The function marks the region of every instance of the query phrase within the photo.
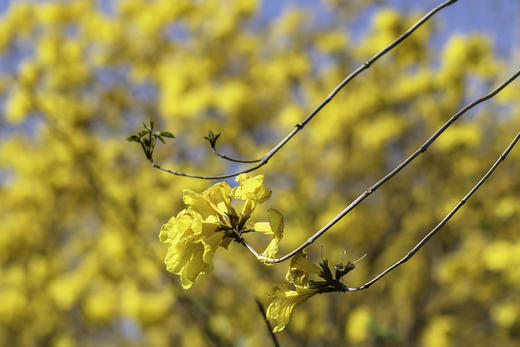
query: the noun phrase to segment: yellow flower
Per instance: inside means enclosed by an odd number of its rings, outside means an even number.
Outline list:
[[[267,318],[276,322],[273,332],[278,332],[283,330],[289,321],[291,313],[295,305],[319,293],[319,287],[315,286],[311,286],[308,280],[309,274],[320,274],[321,268],[317,265],[312,263],[307,259],[306,254],[302,251],[292,258],[288,272],[286,276],[286,282],[280,285],[276,286],[270,291],[269,295],[273,300],[270,304],[267,310]]]
[[[246,174],[242,174],[237,176],[235,180],[240,183],[240,186],[233,188],[232,193],[233,198],[241,200],[251,200],[258,203],[262,203],[271,197],[271,191],[263,186],[264,175],[259,175],[254,177],[250,177]]]
[[[204,220],[200,214],[191,209],[185,209],[178,214],[177,217],[172,217],[168,223],[164,225],[161,229],[160,237],[161,241],[170,245],[165,258],[165,263],[168,271],[180,275],[183,288],[188,289],[198,277],[202,273],[209,273],[213,268],[212,258],[218,246],[222,244],[225,234],[216,232],[219,226],[218,220],[213,216],[209,216]]]
[[[166,268],[170,272],[180,276],[182,286],[186,289],[190,288],[200,275],[213,271],[213,256],[219,246],[227,249],[230,242],[234,240],[239,241],[242,233],[246,231],[257,231],[249,228],[246,224],[257,203],[261,203],[267,199],[272,192],[263,186],[263,175],[250,178],[246,175],[241,175],[239,181],[241,185],[232,189],[226,182],[219,182],[200,194],[190,190],[183,190],[183,201],[188,207],[180,212],[176,217],[172,217],[168,222],[162,226],[159,236],[160,240],[169,246],[165,259]],[[278,249],[278,241],[282,238],[283,224],[283,217],[277,212],[273,210],[268,214],[272,222],[272,229],[264,232],[273,234],[276,244],[271,247]],[[237,214],[231,204],[233,198],[246,200],[240,215]]]
[[[319,292],[315,289],[306,287],[296,286],[292,290],[287,283],[274,287],[269,294],[270,297],[274,298],[267,310],[267,318],[276,322],[273,332],[278,332],[283,330],[289,321],[291,313],[295,306],[297,304],[313,296]]]
[[[286,275],[286,279],[289,283],[293,283],[300,286],[307,286],[309,274],[318,274],[321,272],[321,268],[317,265],[311,262],[307,259],[306,254],[302,251],[292,258],[291,259],[290,266],[288,271]]]
[[[332,292],[345,292],[349,290],[341,281],[342,277],[349,272],[354,269],[354,264],[349,262],[345,265],[339,264],[335,266],[335,274],[333,275],[326,259],[321,262],[319,266],[309,261],[305,253],[301,251],[292,258],[284,283],[271,289],[269,296],[273,299],[267,310],[267,318],[274,321],[276,324],[272,332],[278,332],[283,330],[289,321],[291,313],[295,305],[317,294]],[[308,280],[311,274],[318,275],[321,279],[317,281]]]

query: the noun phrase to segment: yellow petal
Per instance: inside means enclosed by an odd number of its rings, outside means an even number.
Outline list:
[[[159,236],[160,241],[164,243],[168,242],[169,241],[173,238],[174,234],[174,227],[176,218],[175,217],[171,217],[169,221],[166,224],[162,225]]]
[[[188,189],[183,189],[183,202],[188,205],[194,210],[198,212],[203,218],[207,218],[210,215],[215,213],[215,212],[210,203],[204,196],[200,194]]]
[[[255,231],[270,235],[280,240],[283,236],[284,223],[283,220],[283,215],[277,211],[273,209],[269,209],[268,214],[269,222],[258,222],[254,224]]]
[[[241,174],[237,176],[236,175],[235,181],[237,182],[241,182],[248,179],[249,178],[248,174],[244,173]]]
[[[285,285],[273,287],[270,296],[274,299],[270,304],[266,313],[267,318],[276,322],[273,332],[278,332],[283,330],[290,320],[290,316],[295,305],[317,294],[316,290],[307,288],[296,287],[296,290],[291,290]]]
[[[203,247],[204,245],[203,261],[210,266],[209,271],[213,270],[213,257],[217,248],[223,240],[224,234],[221,232],[215,232],[204,238],[202,240]]]
[[[202,220],[198,218],[195,218],[191,220],[190,227],[192,233],[196,235],[201,234],[203,229]]]
[[[231,198],[231,187],[225,182],[220,182],[212,186],[203,192],[203,195],[207,196],[210,200],[212,199],[216,199],[220,200],[225,201],[230,204]]]
[[[201,273],[206,273],[209,268],[208,264],[204,263],[203,256],[204,248],[200,242],[194,245],[191,253],[191,257],[184,267],[181,272],[181,283],[184,289],[189,289]]]
[[[253,200],[246,200],[241,212],[241,218],[244,219],[248,219],[255,208],[256,206],[256,202]]]
[[[254,224],[254,230],[265,234],[270,234],[272,235],[273,233],[269,222],[258,222]]]
[[[240,182],[239,186],[233,188],[231,192],[231,196],[236,199],[243,200],[253,200],[261,204],[271,196],[271,191],[263,186],[264,175],[260,175],[253,177],[249,177],[245,174],[240,174],[242,175],[237,176],[236,181]]]
[[[192,233],[191,228],[190,228],[195,217],[188,210],[184,209],[176,217],[172,217],[168,222],[162,226],[159,236],[160,240],[164,243],[173,243],[180,239],[188,234]]]
[[[279,239],[277,238],[273,238],[267,247],[262,254],[262,256],[269,258],[275,258],[279,248],[278,243],[279,245]],[[268,265],[273,265],[273,263],[264,262]]]
[[[182,270],[186,265],[191,258],[195,245],[189,238],[184,238],[173,244],[168,248],[166,256],[164,261],[166,265],[167,271],[176,274],[180,274]]]
[[[305,253],[301,251],[294,256],[291,260],[289,269],[286,275],[286,280],[290,283],[301,286],[307,285],[308,281],[309,273],[318,274],[321,272],[321,268],[317,265],[309,261]]]
[[[203,226],[207,226],[212,225],[216,228],[221,225],[220,219],[215,215],[211,215],[202,221],[204,222]]]
[[[231,202],[231,187],[227,183],[223,182],[219,182],[206,190],[202,194],[207,200],[215,211],[223,216],[227,214],[231,208],[230,204]]]
[[[283,236],[284,223],[283,216],[281,213],[273,209],[269,209],[268,212],[269,223],[275,238],[281,239]]]

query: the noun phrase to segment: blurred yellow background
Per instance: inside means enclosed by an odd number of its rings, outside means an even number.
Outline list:
[[[294,5],[276,16],[259,17],[262,4],[255,0],[198,1],[136,0],[106,2],[78,1],[10,1],[0,18],[0,107],[0,346],[266,346],[272,343],[253,299],[257,295],[266,306],[268,288],[284,279],[288,263],[267,267],[236,243],[215,255],[215,271],[202,277],[186,292],[177,277],[167,272],[163,260],[167,248],[157,239],[161,225],[183,208],[182,189],[204,190],[214,182],[172,176],[152,168],[137,145],[124,140],[152,118],[161,130],[171,130],[178,138],[156,148],[156,162],[172,169],[202,174],[220,174],[239,168],[214,156],[203,137],[209,129],[222,134],[217,145],[220,151],[244,158],[259,158],[286,134],[348,74],[412,25],[421,15],[373,5],[374,1],[324,1],[328,17]],[[516,68],[495,53],[493,40],[483,34],[457,34],[441,44],[431,41],[440,28],[435,18],[346,88],[302,131],[260,171],[274,196],[255,212],[256,220],[266,220],[266,208],[274,208],[285,215],[285,236],[280,245],[280,255],[292,250],[343,209],[348,203],[405,158],[465,103],[488,92]],[[514,346],[520,344],[520,210],[519,149],[515,149],[496,173],[449,224],[410,261],[365,292],[318,295],[297,306],[286,329],[278,335],[282,346]],[[350,286],[360,285],[401,257],[461,199],[494,161],[520,128],[520,88],[517,81],[494,99],[464,116],[420,158],[378,191],[308,249],[310,259],[317,263],[323,255],[335,264],[367,254],[345,281]],[[372,10],[366,29],[355,37],[344,27],[368,9]],[[456,6],[471,8],[471,1],[461,1]],[[260,250],[266,241],[250,240]]]

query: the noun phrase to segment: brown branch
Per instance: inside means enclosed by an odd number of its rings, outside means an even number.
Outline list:
[[[269,160],[296,134],[305,127],[305,125],[319,113],[338,93],[344,87],[362,72],[367,69],[376,61],[401,43],[416,30],[442,9],[457,2],[459,0],[448,0],[431,10],[412,26],[395,40],[377,53],[369,60],[360,66],[336,86],[329,94],[302,122],[297,124],[293,130],[267,153],[259,160],[254,160],[250,162],[258,162],[258,164],[245,169],[222,175],[208,176],[198,175],[175,171],[161,167],[151,159],[152,166],[163,171],[174,175],[207,180],[231,178],[244,173],[248,173],[266,165]]]
[[[243,243],[249,250],[253,254],[260,260],[270,263],[278,263],[289,259],[311,244],[351,211],[360,203],[375,191],[403,169],[421,154],[425,152],[432,143],[452,124],[460,117],[472,108],[485,101],[490,99],[496,95],[508,85],[513,82],[516,78],[520,76],[520,70],[519,70],[491,92],[484,96],[470,103],[456,113],[446,122],[425,142],[412,154],[389,173],[361,194],[342,211],[331,220],[327,224],[314,234],[306,241],[301,245],[289,253],[282,257],[278,258],[268,258],[260,254],[249,244],[244,239]]]
[[[420,241],[402,258],[375,277],[361,286],[353,288],[348,288],[348,291],[357,291],[367,289],[376,282],[400,265],[406,262],[412,257],[446,224],[469,199],[491,175],[501,162],[504,161],[507,156],[516,144],[520,138],[520,132],[518,132],[516,136],[483,177],[478,182],[458,203],[444,218],[440,223],[436,226]]]
[[[233,162],[238,163],[257,163],[261,161],[263,159],[245,160],[239,159],[228,156],[219,152],[213,147],[212,148],[212,152],[216,155],[223,159]]]
[[[273,332],[273,330],[267,318],[266,313],[261,302],[260,301],[258,297],[255,297],[255,301],[262,316],[266,324],[270,334],[272,340],[275,347],[279,347],[280,346],[277,340],[276,336]]]

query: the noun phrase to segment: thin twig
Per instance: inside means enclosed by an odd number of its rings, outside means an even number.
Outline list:
[[[219,152],[213,147],[212,148],[213,153],[222,158],[229,161],[237,163],[256,163],[261,161],[263,159],[245,160],[233,158]]]
[[[457,2],[459,0],[448,0],[434,8],[424,16],[406,31],[390,44],[378,52],[369,60],[360,66],[336,86],[329,94],[302,122],[297,124],[293,130],[266,154],[261,159],[257,164],[251,167],[228,174],[212,176],[205,176],[175,171],[161,167],[151,159],[152,166],[158,169],[171,174],[186,177],[211,180],[216,179],[223,179],[237,176],[237,175],[253,171],[263,166],[296,134],[305,127],[305,125],[321,111],[336,95],[344,87],[362,72],[367,69],[376,61],[401,43],[435,14],[444,8]]]
[[[520,70],[513,75],[495,89],[488,94],[472,102],[456,113],[445,123],[425,142],[412,154],[389,173],[365,191],[352,202],[342,211],[300,246],[284,256],[279,258],[268,258],[260,254],[249,244],[244,240],[243,245],[260,260],[270,263],[278,263],[286,260],[292,257],[311,244],[340,220],[352,210],[361,202],[403,169],[417,157],[426,151],[431,144],[453,123],[470,109],[487,100],[493,97],[517,78],[520,74]]]
[[[270,323],[269,322],[267,318],[266,313],[261,302],[260,301],[258,297],[256,297],[254,298],[260,312],[266,324],[269,331],[271,337],[275,346],[275,347],[279,347],[280,346],[274,333]]]
[[[436,226],[401,259],[372,279],[361,286],[353,288],[349,288],[348,291],[357,291],[367,289],[373,284],[397,267],[407,261],[434,236],[469,199],[491,175],[501,162],[504,161],[507,156],[516,144],[520,138],[520,133],[519,131],[513,140],[487,172],[469,192],[459,202],[444,218],[440,223]]]

